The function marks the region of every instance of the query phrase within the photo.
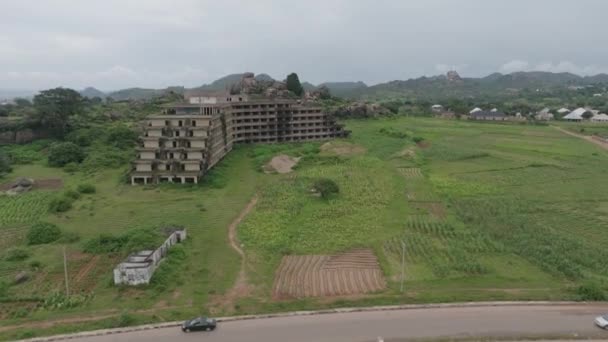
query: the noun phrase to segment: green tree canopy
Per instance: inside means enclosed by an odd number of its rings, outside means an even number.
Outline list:
[[[11,171],[10,159],[8,157],[4,152],[0,150],[0,176]]]
[[[71,142],[65,142],[61,143],[56,143],[52,145],[49,149],[48,162],[50,166],[60,167],[64,166],[69,163],[80,163],[85,157],[84,151],[77,145]]]
[[[300,82],[298,75],[296,73],[292,73],[287,76],[286,84],[288,90],[292,92],[298,96],[300,96],[303,94],[304,90]]]
[[[79,113],[83,108],[83,98],[79,93],[71,89],[61,87],[42,91],[34,97],[33,102],[36,111],[35,116],[40,122],[48,127],[59,137],[63,137],[69,129],[69,117]]]

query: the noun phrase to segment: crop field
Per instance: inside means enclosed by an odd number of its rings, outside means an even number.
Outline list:
[[[385,282],[381,268],[372,250],[366,249],[359,249],[331,256],[321,255],[295,256],[296,255],[284,256],[276,273],[273,289],[273,297],[277,299],[313,297],[356,295],[379,291],[385,288]]]

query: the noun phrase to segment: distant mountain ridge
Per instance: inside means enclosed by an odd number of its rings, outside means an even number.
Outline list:
[[[350,98],[367,98],[384,93],[418,97],[447,97],[480,96],[492,92],[516,91],[523,89],[534,89],[554,87],[581,86],[608,83],[608,74],[601,74],[590,76],[581,76],[570,73],[557,73],[536,71],[516,72],[508,74],[495,73],[479,78],[465,77],[449,78],[445,75],[441,75],[404,80],[396,80],[369,86],[363,82],[324,82],[317,85],[303,81],[302,85],[305,90],[309,91],[321,86],[327,87],[334,96]],[[82,90],[81,95],[89,97],[109,97],[115,100],[142,100],[161,96],[170,91],[182,94],[187,90],[221,91],[240,81],[244,73],[236,73],[227,75],[207,84],[192,88],[172,87],[161,89],[131,88],[105,93],[91,87]],[[270,81],[274,80],[270,75],[262,73],[255,76],[257,81]]]

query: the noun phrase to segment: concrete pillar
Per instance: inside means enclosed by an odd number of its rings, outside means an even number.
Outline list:
[[[198,177],[194,177],[194,183],[197,184],[198,182]]]
[[[147,184],[147,177],[143,177],[144,181],[144,184]]]
[[[185,184],[186,183],[185,178],[186,177],[180,177],[181,179],[181,184]]]

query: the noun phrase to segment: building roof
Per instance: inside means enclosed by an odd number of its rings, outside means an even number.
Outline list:
[[[504,117],[505,115],[504,113],[496,110],[497,111],[485,111],[481,110],[483,111],[478,111],[471,113],[471,117],[477,118],[478,117]]]
[[[475,108],[469,112],[469,114],[473,114],[473,113],[482,111],[482,109],[478,107]]]
[[[592,121],[608,121],[608,115],[603,113],[599,114],[598,114],[591,118]]]
[[[561,114],[565,113],[570,112],[570,110],[566,108],[560,108],[557,112]]]
[[[568,120],[582,120],[583,118],[583,114],[587,112],[589,112],[590,111],[584,108],[580,107],[571,112],[567,115],[563,117],[563,119]]]

